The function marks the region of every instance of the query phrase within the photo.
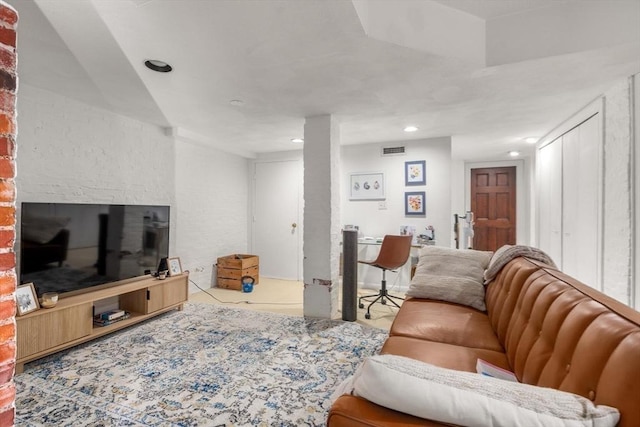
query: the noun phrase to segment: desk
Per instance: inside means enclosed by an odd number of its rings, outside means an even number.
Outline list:
[[[382,238],[358,238],[358,245],[375,245],[380,246],[382,243]],[[417,249],[421,248],[426,245],[435,245],[435,241],[432,240],[425,244],[422,244],[412,243],[412,248],[417,248]]]

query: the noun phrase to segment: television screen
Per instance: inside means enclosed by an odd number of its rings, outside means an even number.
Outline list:
[[[24,202],[21,209],[20,232],[20,283],[33,283],[39,296],[45,292],[57,292],[61,294],[76,291],[111,282],[143,275],[147,272],[156,270],[161,259],[169,255],[169,206],[93,204],[53,203],[38,203]]]

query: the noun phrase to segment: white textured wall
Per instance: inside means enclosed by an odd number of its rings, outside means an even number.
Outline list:
[[[310,317],[333,318],[337,315],[340,240],[341,242],[340,223],[340,131],[337,121],[330,115],[306,117],[304,131],[305,144],[303,153],[304,165],[304,215],[303,248],[304,258],[303,262],[304,294],[304,315]]]
[[[172,140],[164,135],[159,127],[118,115],[42,90],[26,85],[21,85],[17,103],[19,132],[17,143],[18,148],[17,169],[18,201],[153,204],[172,204],[174,176]]]
[[[248,241],[248,173],[249,161],[239,156],[222,152],[216,149],[178,141],[176,145],[176,185],[177,217],[175,226],[177,237],[175,255],[180,257],[183,268],[190,271],[190,279],[204,289],[215,285],[216,270],[213,266],[219,257],[237,253],[247,253]],[[198,291],[191,283],[190,292]]]
[[[342,225],[349,224],[358,225],[362,236],[380,237],[386,234],[399,234],[401,225],[414,225],[418,233],[423,232],[426,226],[431,225],[435,228],[436,245],[451,247],[452,237],[452,195],[451,143],[449,137],[411,141],[400,141],[381,144],[351,145],[342,147],[341,173],[342,177],[342,198],[341,217]],[[386,209],[380,209],[380,201],[349,200],[350,174],[358,172],[383,172],[385,179],[385,201]],[[405,161],[426,160],[426,186],[405,186],[405,177],[404,173]],[[404,192],[425,191],[426,217],[407,217],[404,213]],[[358,282],[367,287],[379,287],[381,275],[379,269],[361,266],[358,273]],[[408,268],[399,270],[399,274],[387,273],[388,286],[406,290],[410,281]],[[381,157],[381,147],[396,146],[406,145],[406,155]],[[377,247],[359,246],[359,259],[373,259],[377,254]]]
[[[247,224],[248,160],[212,149],[174,141],[159,127],[89,106],[49,92],[21,84],[18,102],[18,141],[17,176],[18,201],[145,204],[171,205],[170,255],[181,257],[183,268],[190,270],[192,279],[202,287],[210,288],[215,272],[212,267],[218,256],[247,251]],[[198,290],[191,286],[191,292]]]
[[[627,304],[631,303],[631,265],[632,223],[633,218],[632,205],[633,196],[631,182],[631,126],[632,120],[631,115],[630,80],[624,79],[605,93],[604,138],[604,189],[603,292]]]
[[[633,100],[634,124],[633,145],[635,154],[634,161],[635,188],[634,197],[635,222],[634,229],[634,251],[635,265],[634,272],[631,283],[635,285],[632,290],[633,294],[633,305],[636,310],[640,310],[640,73],[633,75],[633,87],[634,91]]]
[[[420,141],[404,141],[382,144],[350,145],[342,147],[342,224],[356,224],[365,236],[381,236],[385,234],[399,234],[401,225],[414,225],[417,231],[424,231],[424,226],[434,225],[438,246],[450,246],[451,228],[451,147],[449,138],[434,138]],[[385,194],[386,209],[380,209],[378,201],[349,200],[350,174],[359,172],[383,172],[386,186]],[[426,205],[426,217],[405,217],[404,212],[404,192],[425,191]],[[404,166],[406,161],[426,160],[426,186],[405,186]],[[384,157],[380,155],[381,146],[401,146],[406,145],[406,155]]]

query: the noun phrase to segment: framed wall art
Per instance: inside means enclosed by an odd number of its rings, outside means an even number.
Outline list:
[[[421,192],[405,192],[405,215],[410,216],[426,216],[425,201],[425,192],[423,191]]]
[[[349,200],[385,200],[385,190],[384,175],[381,171],[375,173],[351,173],[349,183],[350,183]]]
[[[38,310],[40,308],[35,289],[33,283],[29,283],[22,285],[18,286],[15,292],[16,301],[17,305],[17,314],[21,316],[30,312]]]
[[[426,175],[425,160],[419,161],[409,161],[405,162],[405,186],[426,185]]]

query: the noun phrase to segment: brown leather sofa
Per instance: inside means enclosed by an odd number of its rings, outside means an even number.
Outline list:
[[[446,368],[474,372],[479,358],[514,372],[520,382],[566,391],[586,397],[598,405],[613,406],[621,412],[619,427],[640,427],[640,313],[546,265],[526,258],[518,257],[509,262],[487,286],[485,298],[487,312],[447,302],[412,298],[404,302],[390,330],[389,336],[380,353],[401,355]],[[440,426],[444,424],[393,411],[353,395],[342,395],[332,404],[327,423],[329,427],[380,426]]]

